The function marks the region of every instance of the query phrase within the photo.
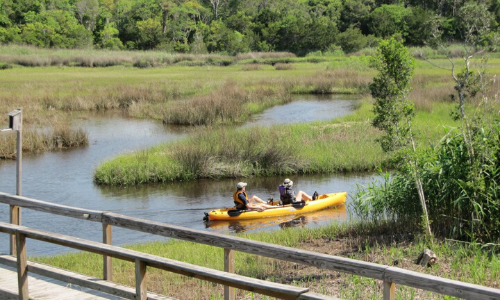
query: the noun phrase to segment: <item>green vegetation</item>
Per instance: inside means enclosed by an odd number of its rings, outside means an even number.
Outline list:
[[[387,265],[396,265],[402,268],[461,281],[499,288],[497,280],[500,276],[500,258],[492,248],[481,249],[478,245],[436,240],[432,243],[412,234],[413,229],[401,223],[385,222],[376,223],[334,224],[319,228],[289,228],[277,231],[238,235],[246,238],[275,244],[320,252]],[[375,280],[332,271],[328,271],[248,254],[237,252],[235,256],[236,273],[243,275],[284,283],[308,287],[314,292],[340,297],[344,299],[381,299],[382,285]],[[126,247],[131,249],[194,264],[219,270],[223,270],[223,249],[189,242],[172,240],[167,242],[155,242]],[[223,299],[223,287],[183,276],[148,268],[148,290],[181,299]],[[38,257],[30,259],[96,277],[102,276],[102,256],[85,253],[71,253],[52,257]],[[134,287],[134,264],[113,259],[113,280]],[[452,298],[403,286],[397,286],[396,297],[402,299],[450,299]],[[431,268],[423,268],[413,262],[424,248],[430,248],[437,254],[438,262]],[[238,290],[238,298],[253,297],[260,299],[258,295],[253,295],[249,292]]]
[[[307,1],[277,0],[244,1],[239,0],[122,0],[118,2],[110,0],[44,0],[34,2],[30,0],[5,0],[0,3],[0,44],[27,44],[42,47],[67,48],[90,48],[145,50],[155,49],[170,52],[201,54],[211,52],[233,54],[254,51],[287,51],[302,55],[312,51],[335,51],[339,46],[346,53],[358,51],[366,46],[375,46],[379,40],[394,36],[403,39],[407,45],[423,45],[433,34],[430,24],[438,22],[443,30],[443,36],[448,40],[463,41],[463,12],[472,13],[474,17],[490,23],[491,27],[481,44],[494,49],[498,46],[498,24],[500,20],[500,6],[496,0],[479,4],[460,1],[444,4],[433,1],[408,1],[403,3],[395,1],[355,0],[311,0]]]

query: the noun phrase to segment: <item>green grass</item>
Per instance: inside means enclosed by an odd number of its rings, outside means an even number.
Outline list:
[[[267,128],[237,129],[232,128],[214,129],[197,134],[182,141],[158,146],[148,150],[125,155],[106,162],[97,168],[95,175],[96,182],[103,184],[120,184],[124,185],[181,180],[193,180],[201,178],[235,178],[239,177],[296,174],[368,171],[376,170],[388,157],[381,149],[374,139],[381,134],[368,121],[372,118],[371,103],[364,101],[352,115],[328,122],[316,122],[309,124],[279,125]],[[445,133],[445,126],[456,126],[449,113],[453,105],[440,102],[433,108],[432,112],[422,111],[417,114],[414,124],[421,133],[420,140],[425,144],[437,143]]]
[[[291,247],[301,248],[391,266],[395,264],[401,268],[451,279],[499,288],[500,262],[498,254],[484,250],[480,246],[441,240],[428,240],[413,236],[410,230],[401,224],[385,223],[375,224],[362,223],[352,224],[334,224],[317,228],[289,228],[277,231],[238,235],[244,238]],[[237,252],[235,256],[236,274],[307,287],[316,292],[348,299],[380,299],[382,291],[381,282],[368,278],[307,267],[287,262]],[[167,242],[156,242],[127,246],[130,249],[223,271],[223,249],[184,241],[171,240]],[[222,299],[222,286],[148,268],[148,290],[185,299]],[[85,253],[71,253],[49,257],[37,257],[33,260],[96,277],[102,276],[102,256]],[[134,286],[134,264],[113,259],[113,275],[116,282]],[[397,286],[396,294],[398,299],[419,299],[423,298],[452,299],[447,297],[404,286]],[[439,262],[431,268],[423,268],[413,262],[424,248],[429,248],[436,253]],[[248,292],[238,291],[240,298]],[[207,295],[218,295],[213,298]]]

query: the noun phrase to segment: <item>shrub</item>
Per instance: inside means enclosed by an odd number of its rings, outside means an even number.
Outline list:
[[[472,142],[475,150],[474,154],[469,153],[461,133],[450,132],[438,147],[428,149],[420,155],[419,164],[421,168],[420,173],[425,184],[424,190],[428,200],[428,208],[434,234],[457,239],[482,242],[500,242],[500,165],[498,154],[500,150],[500,123],[498,119],[492,126],[481,126],[473,128]],[[383,182],[370,184],[367,188],[359,188],[353,204],[354,210],[365,218],[381,219],[387,217],[393,219],[406,219],[416,224],[420,224],[421,209],[411,170],[403,166],[391,176],[386,175]]]

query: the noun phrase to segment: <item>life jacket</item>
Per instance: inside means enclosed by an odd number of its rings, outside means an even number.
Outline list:
[[[237,190],[233,195],[233,200],[237,209],[247,209],[246,204],[244,203],[238,198],[239,194],[241,194],[243,193],[248,203],[248,197],[247,193],[241,190]]]
[[[292,188],[288,188],[282,185],[279,186],[280,195],[280,199],[283,204],[289,204],[295,201],[295,194]]]

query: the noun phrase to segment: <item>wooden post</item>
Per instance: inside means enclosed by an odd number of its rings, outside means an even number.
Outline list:
[[[105,255],[103,255],[103,279],[105,280],[112,281],[112,257]],[[113,244],[112,243],[112,226],[106,223],[102,223],[103,235],[103,243],[109,245]]]
[[[18,116],[19,120],[16,127],[12,129],[17,131],[16,156],[16,195],[21,196],[22,192],[22,113],[21,108],[18,108],[19,112]],[[11,224],[21,225],[21,207],[10,205],[10,220]],[[10,239],[10,255],[16,256],[17,251],[16,250],[16,236],[11,234]]]
[[[136,287],[136,295],[135,299],[138,300],[147,300],[146,278],[146,263],[136,258],[135,265]]]
[[[395,283],[391,282],[384,281],[383,292],[383,299],[386,300],[395,300]]]
[[[29,300],[28,283],[28,270],[27,265],[26,242],[26,237],[23,233],[16,232],[17,266],[18,280],[18,284],[19,300]]]
[[[224,270],[225,272],[234,273],[235,269],[234,264],[234,252],[233,250],[224,248]],[[228,286],[224,286],[224,300],[235,300],[235,292],[234,288]]]
[[[10,205],[10,223],[16,225],[20,225],[21,223],[21,216],[20,211],[21,213],[21,207],[13,205]],[[15,256],[17,255],[16,246],[16,235],[12,234],[10,236],[10,255]]]

